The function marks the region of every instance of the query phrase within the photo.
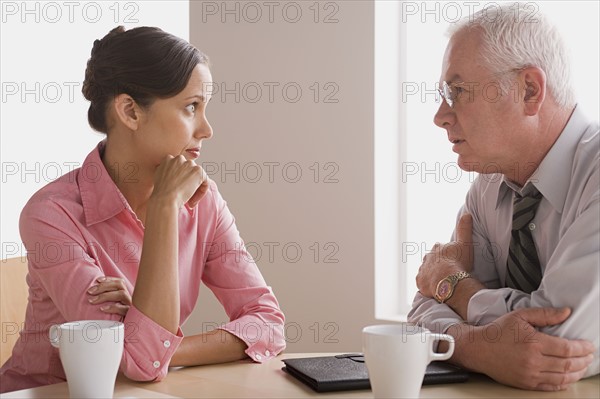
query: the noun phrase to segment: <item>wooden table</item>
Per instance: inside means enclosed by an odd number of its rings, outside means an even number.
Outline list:
[[[372,392],[368,390],[325,393],[317,393],[281,370],[283,364],[281,360],[287,358],[334,355],[326,353],[305,353],[303,354],[283,354],[261,365],[248,361],[242,361],[217,365],[172,369],[163,381],[156,383],[140,383],[131,381],[122,376],[118,377],[115,390],[115,398],[216,398],[220,397],[259,398],[305,398],[316,397],[339,398],[373,398]],[[567,390],[558,392],[540,392],[519,390],[501,385],[483,376],[474,375],[465,383],[426,386],[422,388],[420,398],[541,398],[547,399],[560,398],[600,398],[600,375],[576,383]],[[0,396],[2,398],[61,398],[68,397],[68,387],[66,383],[52,385],[8,393]]]

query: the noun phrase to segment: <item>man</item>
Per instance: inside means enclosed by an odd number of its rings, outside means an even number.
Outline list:
[[[538,13],[531,19],[531,12],[522,5],[508,4],[499,8],[496,16],[484,13],[475,14],[454,28],[443,61],[440,93],[444,98],[434,119],[435,123],[446,131],[461,168],[481,173],[468,192],[451,244],[435,246],[424,258],[417,277],[418,290],[408,319],[437,332],[445,332],[456,337],[456,346],[452,361],[468,369],[484,373],[501,383],[526,389],[561,390],[582,378],[599,373],[600,315],[599,302],[600,254],[599,124],[587,121],[574,100],[570,85],[566,52],[557,31]]]

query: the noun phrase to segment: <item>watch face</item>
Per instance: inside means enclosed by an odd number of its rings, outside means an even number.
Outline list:
[[[438,296],[443,299],[444,298],[446,298],[449,293],[451,288],[451,283],[445,280],[439,284],[438,291]]]

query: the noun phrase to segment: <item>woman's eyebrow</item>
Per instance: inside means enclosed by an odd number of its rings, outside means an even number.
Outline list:
[[[191,96],[185,99],[186,100],[195,99],[199,99],[204,102],[205,101],[205,97],[202,95],[195,95]]]

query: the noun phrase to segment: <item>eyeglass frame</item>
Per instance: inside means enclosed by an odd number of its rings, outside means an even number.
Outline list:
[[[442,81],[442,87],[440,88],[438,83],[438,85],[437,90],[442,99],[447,103],[450,108],[454,108],[454,100],[458,97],[458,93],[455,98],[452,98],[452,92],[451,85],[457,85],[466,83],[464,82],[451,83],[449,85],[446,81]]]
[[[443,100],[447,103],[449,107],[453,109],[455,101],[458,97],[459,93],[458,92],[454,98],[452,98],[452,86],[457,87],[455,86],[465,85],[467,82],[464,81],[447,83],[446,81],[442,81],[442,88],[438,86],[436,89]],[[493,74],[491,76],[501,75],[503,74],[516,72],[521,71],[528,66],[522,67],[510,69],[510,70]],[[472,83],[469,84],[472,85]]]

